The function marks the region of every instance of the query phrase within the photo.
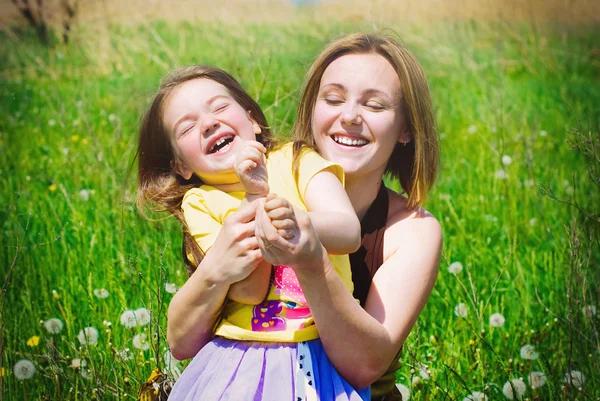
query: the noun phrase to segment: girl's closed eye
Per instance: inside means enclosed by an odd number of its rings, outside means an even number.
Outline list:
[[[225,110],[229,105],[229,103],[222,103],[215,105],[213,109],[213,112],[217,113]]]
[[[194,128],[195,124],[193,124],[189,126],[184,128],[184,129],[179,133],[178,138],[184,137],[183,136],[188,133]]]

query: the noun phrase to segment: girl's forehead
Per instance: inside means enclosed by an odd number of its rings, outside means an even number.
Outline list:
[[[223,96],[230,97],[228,90],[222,84],[207,78],[197,78],[199,79],[190,80],[179,85],[175,89],[170,97],[171,103],[176,102],[186,103],[188,102],[201,103],[203,102],[208,103],[216,96]]]

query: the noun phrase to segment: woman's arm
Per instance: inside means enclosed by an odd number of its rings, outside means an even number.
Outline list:
[[[184,359],[192,357],[212,338],[213,327],[232,283],[245,279],[263,259],[255,235],[255,223],[253,219],[259,201],[242,206],[226,219],[212,247],[198,267],[181,289],[174,296],[169,306],[168,313],[167,341],[175,358]]]
[[[433,217],[422,214],[405,217],[390,224],[385,234],[384,245],[387,258],[374,277],[365,308],[361,308],[343,284],[330,262],[323,247],[319,245],[309,219],[298,212],[296,217],[300,233],[294,241],[282,241],[263,218],[264,214],[260,207],[257,211],[257,226],[258,238],[266,258],[281,258],[294,268],[309,305],[328,357],[341,375],[353,385],[360,388],[370,385],[383,374],[404,342],[426,302],[436,279],[442,242],[440,226]]]

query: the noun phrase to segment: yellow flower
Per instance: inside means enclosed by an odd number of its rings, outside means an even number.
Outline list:
[[[89,139],[85,138],[81,141],[83,145],[84,143],[84,145],[88,143],[88,140]]]
[[[49,185],[48,189],[53,192],[53,190],[54,192],[57,188],[56,184],[52,183],[54,184]]]
[[[6,373],[6,371],[4,367],[0,367],[0,377],[4,377]]]
[[[477,342],[473,339],[470,339],[469,342],[470,345],[473,345]]]
[[[73,142],[77,142],[79,140],[79,136],[77,135],[73,135],[72,134],[71,139]]]
[[[38,336],[33,336],[27,341],[27,345],[30,347],[34,347],[38,345],[40,341],[40,337]]]

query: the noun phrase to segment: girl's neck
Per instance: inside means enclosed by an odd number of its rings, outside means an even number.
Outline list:
[[[346,191],[357,215],[360,221],[364,217],[369,208],[377,196],[382,180],[382,176],[378,174],[368,177],[362,177],[358,178],[346,177]]]
[[[242,182],[236,182],[238,183],[224,184],[212,184],[210,185],[214,187],[221,191],[228,193],[233,192],[244,191],[245,189],[241,183]]]

